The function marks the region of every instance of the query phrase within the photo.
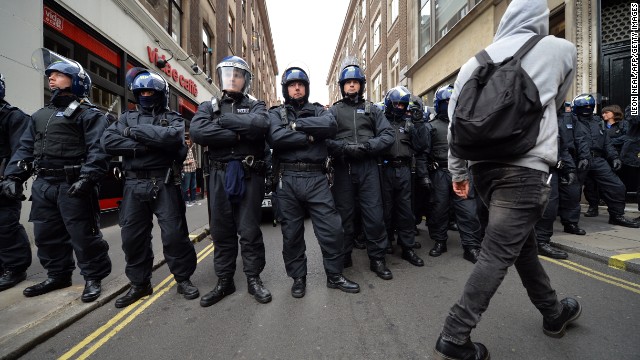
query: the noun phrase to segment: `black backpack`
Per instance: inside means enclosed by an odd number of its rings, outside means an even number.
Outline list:
[[[494,63],[484,49],[475,56],[480,63],[462,89],[459,95],[451,124],[451,135],[450,150],[453,155],[461,159],[474,161],[515,157],[526,153],[535,146],[544,109],[541,104],[537,87],[533,81],[521,66],[521,58],[545,36],[537,35],[532,37],[512,56],[505,59],[499,64]]]

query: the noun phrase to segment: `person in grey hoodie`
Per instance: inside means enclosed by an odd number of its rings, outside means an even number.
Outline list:
[[[505,276],[509,267],[514,264],[532,302],[543,316],[543,331],[547,336],[563,337],[567,324],[580,316],[581,308],[576,299],[568,298],[559,301],[547,275],[538,258],[534,226],[542,215],[550,194],[548,169],[556,164],[558,127],[556,114],[571,84],[576,61],[576,48],[571,42],[551,36],[546,36],[522,58],[522,67],[537,86],[544,112],[535,146],[525,154],[518,157],[486,161],[466,162],[449,153],[448,166],[452,176],[453,187],[456,194],[465,198],[469,190],[469,177],[473,179],[478,194],[489,209],[489,220],[480,255],[457,303],[451,308],[434,350],[436,359],[489,359],[489,352],[483,344],[471,342],[470,335]],[[549,13],[546,0],[512,0],[502,18],[492,44],[485,48],[495,64],[512,55],[531,37],[535,35],[548,35]],[[448,111],[453,120],[460,91],[479,64],[474,56],[463,65],[456,80]]]

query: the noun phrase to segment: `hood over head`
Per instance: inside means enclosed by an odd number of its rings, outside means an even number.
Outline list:
[[[549,11],[546,0],[513,0],[509,5],[499,24],[498,29],[494,38],[494,42],[509,36],[529,34],[534,35],[549,35]]]

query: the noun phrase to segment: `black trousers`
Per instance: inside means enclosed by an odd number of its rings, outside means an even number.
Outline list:
[[[334,184],[332,191],[336,206],[341,218],[344,231],[344,254],[350,257],[353,247],[354,223],[354,209],[356,197],[360,207],[363,231],[365,235],[368,255],[370,259],[380,260],[385,258],[388,240],[384,223],[383,205],[380,182],[380,175],[377,163],[372,157],[361,161],[355,161],[351,163],[337,162],[335,167]]]
[[[551,188],[548,202],[541,218],[536,223],[534,229],[538,244],[549,243],[550,239],[553,234],[553,225],[557,216],[559,200],[559,172],[554,168],[550,168],[549,174],[551,177],[549,184]]]
[[[410,169],[407,165],[400,167],[384,167],[381,169],[382,173],[382,190],[384,209],[384,218],[387,236],[390,241],[394,236],[394,230],[397,230],[398,236],[398,244],[404,249],[414,248],[415,240],[415,231],[414,233],[415,221],[414,214],[412,210],[411,181],[412,181]]]
[[[598,192],[607,205],[610,216],[623,215],[624,213],[626,190],[625,186],[609,165],[606,159],[598,156],[592,158],[589,169],[587,173],[587,179],[589,179],[595,183],[597,187],[596,196]],[[585,197],[588,195],[585,192]]]
[[[287,275],[293,278],[307,275],[307,267],[306,246],[304,236],[305,209],[309,211],[315,235],[321,248],[325,273],[341,274],[343,270],[343,258],[344,238],[340,215],[336,209],[326,176],[321,172],[284,171],[282,178],[282,187],[278,186],[274,195],[277,199],[276,217],[280,223],[283,236],[283,247],[282,252]]]
[[[65,180],[55,180],[37,177],[32,186],[32,205],[30,215],[30,220],[34,225],[34,235],[38,258],[50,278],[70,278],[75,268],[74,253],[80,269],[80,273],[86,281],[91,280],[101,280],[111,273],[111,263],[108,253],[109,245],[103,238],[99,228],[99,216],[98,193],[97,188],[90,196],[82,197],[69,197],[67,193],[70,186]]]
[[[22,204],[20,201],[11,200],[4,198],[0,198],[0,269],[11,270],[19,272],[25,271],[31,264],[32,260],[32,254],[29,240],[24,227],[20,223],[20,215]]]
[[[234,277],[239,247],[243,263],[243,270],[246,276],[258,276],[263,270],[265,266],[265,248],[260,227],[261,215],[261,205],[265,190],[265,176],[253,172],[249,179],[244,178],[245,194],[239,203],[230,203],[224,188],[226,171],[217,169],[212,171],[209,177],[210,194],[211,233],[215,247],[214,254],[214,269],[218,277]]]
[[[171,272],[177,282],[189,279],[195,270],[197,261],[194,247],[190,240],[185,214],[186,208],[182,198],[180,185],[165,185],[162,179],[126,179],[120,211],[119,218],[121,228],[122,248],[125,254],[126,265],[125,272],[132,284],[139,286],[149,283],[152,276],[152,269],[154,256],[152,246],[153,215],[155,215],[160,226],[164,257]]]
[[[440,168],[430,173],[434,189],[431,195],[427,219],[427,223],[431,239],[438,242],[446,242],[448,239],[447,230],[448,232],[449,214],[450,210],[453,209],[460,234],[462,247],[480,247],[482,240],[480,236],[481,232],[481,226],[477,214],[477,207],[475,197],[475,191],[471,183],[469,194],[466,199],[462,199],[453,192],[451,174],[446,170]]]

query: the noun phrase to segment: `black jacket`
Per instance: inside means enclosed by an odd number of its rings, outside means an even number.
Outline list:
[[[320,104],[307,102],[299,109],[287,104],[273,107],[269,110],[269,119],[270,129],[267,135],[267,141],[273,150],[273,156],[283,163],[293,163],[298,162],[322,164],[328,156],[327,146],[325,140],[334,137],[337,131],[337,124],[333,115]],[[287,112],[283,120],[282,108]],[[291,123],[295,123],[295,130],[291,129]]]
[[[190,124],[190,134],[192,141],[203,146],[208,146],[210,160],[225,162],[231,160],[241,160],[251,154],[257,159],[264,159],[264,152],[265,136],[269,126],[265,102],[251,99],[247,96],[243,96],[237,100],[225,94],[219,102],[219,112],[214,113],[211,101],[207,101],[200,104],[197,111]]]

